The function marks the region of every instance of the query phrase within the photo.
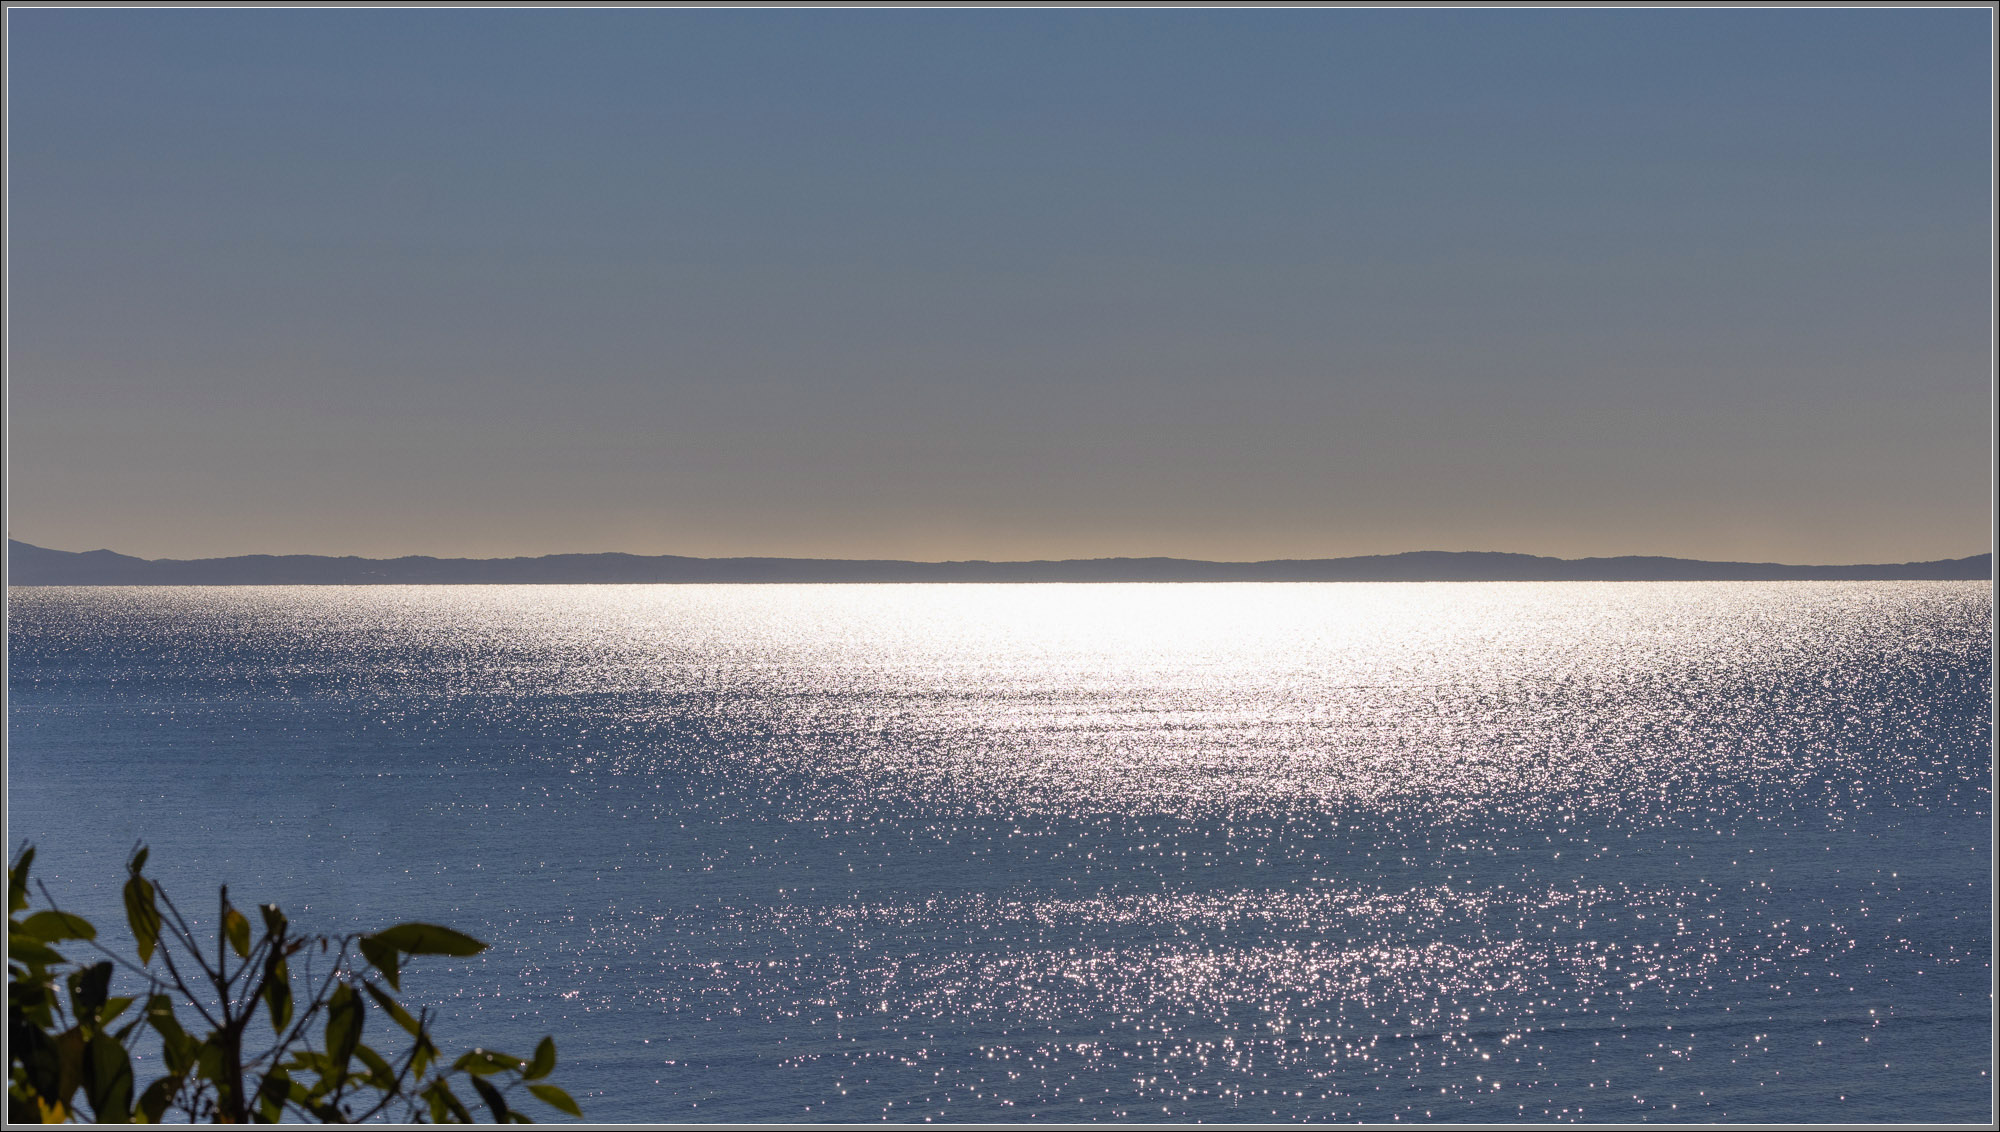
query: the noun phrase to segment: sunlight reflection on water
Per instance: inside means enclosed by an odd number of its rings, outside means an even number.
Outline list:
[[[10,645],[13,826],[53,848],[77,844],[96,870],[140,835],[185,858],[361,919],[404,900],[447,899],[500,946],[449,977],[467,1027],[555,1031],[587,1114],[606,1119],[1876,1119],[1905,1118],[1916,1087],[1939,1119],[1985,1119],[1991,601],[1984,583],[1505,583],[1430,585],[456,587],[14,590]],[[325,875],[359,867],[400,878],[392,896],[361,880],[329,900]],[[255,800],[270,822],[232,822],[216,783]],[[75,802],[110,791],[118,816],[77,822]]]

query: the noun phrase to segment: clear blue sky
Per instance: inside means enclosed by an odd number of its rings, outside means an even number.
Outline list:
[[[646,553],[1015,558],[1160,554],[1241,560],[1454,548],[1847,562],[1963,556],[1989,543],[1991,20],[1988,10],[721,11],[9,10],[10,533],[41,545],[180,557],[256,552],[494,555],[618,549]]]

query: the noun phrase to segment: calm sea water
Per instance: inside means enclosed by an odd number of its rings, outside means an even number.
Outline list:
[[[9,595],[9,834],[39,844],[38,872],[70,907],[115,922],[123,856],[142,838],[166,886],[197,907],[226,879],[239,902],[278,900],[302,926],[336,931],[433,918],[494,942],[473,961],[424,961],[405,983],[444,1012],[444,1044],[526,1049],[551,1032],[563,1053],[557,1077],[597,1120],[1981,1121],[1991,1119],[1991,597],[1985,582],[1371,585],[183,588],[16,589]]]

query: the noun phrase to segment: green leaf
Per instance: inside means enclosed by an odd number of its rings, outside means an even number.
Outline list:
[[[143,868],[149,856],[149,849],[142,844],[135,845],[133,856],[128,860],[128,870],[133,876],[137,876]]]
[[[9,1051],[10,1065],[17,1086],[22,1082],[36,1094],[53,1100],[58,1098],[62,1083],[63,1055],[59,1042],[40,1025],[10,1026],[11,1042]]]
[[[123,1046],[110,1036],[100,1033],[90,1039],[84,1075],[84,1087],[97,1123],[128,1123],[132,1108],[133,1074],[129,1057]]]
[[[438,1079],[423,1092],[430,1105],[434,1120],[439,1123],[446,1123],[447,1116],[455,1117],[458,1122],[470,1124],[475,1122],[468,1111],[454,1094],[445,1081]]]
[[[17,973],[8,988],[8,1004],[10,1009],[17,1006],[27,1010],[33,1010],[53,1003],[52,987],[46,978],[39,980],[22,980]],[[52,1016],[47,1024],[53,1024]]]
[[[288,921],[277,905],[273,904],[260,905],[260,911],[267,930],[267,934],[273,937],[282,937],[288,926]]]
[[[104,961],[73,973],[67,978],[72,1009],[79,1020],[96,1021],[98,1013],[107,1001],[109,981],[112,973],[111,961]]]
[[[476,1048],[461,1056],[452,1066],[452,1071],[463,1071],[482,1076],[500,1072],[518,1070],[524,1064],[521,1059],[499,1052]]]
[[[400,991],[400,970],[399,953],[396,948],[371,936],[362,936],[357,942],[363,958],[371,965],[381,972],[391,987]]]
[[[84,918],[53,910],[44,910],[29,917],[19,925],[19,930],[45,942],[52,942],[68,939],[93,940],[96,936],[94,926]]]
[[[325,1051],[332,1061],[334,1076],[342,1075],[359,1044],[364,1016],[363,1004],[351,986],[343,983],[335,990],[328,1003],[328,1018],[325,1029]]]
[[[574,1100],[561,1088],[550,1084],[532,1084],[527,1087],[531,1093],[544,1102],[572,1116],[581,1118],[580,1109]]]
[[[30,846],[23,849],[19,858],[9,869],[9,911],[10,917],[28,906],[27,880],[30,867],[35,855],[35,849]]]
[[[161,1036],[164,1059],[170,1073],[176,1076],[184,1074],[193,1067],[195,1058],[194,1044],[177,1021],[171,998],[163,993],[149,996],[143,1018]]]
[[[326,1094],[333,1089],[332,1060],[324,1054],[307,1049],[294,1051],[292,1058],[282,1066],[290,1071],[302,1073],[309,1072],[317,1076],[317,1082],[308,1094],[309,1098]]]
[[[448,1122],[449,1112],[444,1101],[442,1092],[443,1082],[438,1080],[419,1094],[428,1103],[432,1122],[440,1125]]]
[[[72,1096],[81,1087],[87,1072],[88,1046],[79,1028],[73,1027],[55,1037],[54,1045],[56,1056],[57,1072],[54,1090],[44,1092],[53,1099],[58,1100],[66,1107],[73,1107]]]
[[[281,1120],[285,1103],[290,1099],[292,1084],[286,1070],[280,1067],[272,1069],[264,1078],[258,1088],[256,1096],[257,1115],[266,1123],[277,1123]]]
[[[274,948],[268,954],[264,987],[264,999],[273,1031],[280,1034],[290,1022],[293,1011],[293,995],[289,978],[288,964],[282,957],[280,952]]]
[[[415,955],[471,956],[482,952],[488,945],[452,929],[432,924],[411,922],[398,925],[374,934],[373,939],[400,952]]]
[[[20,1011],[20,1020],[39,1030],[45,1031],[57,1024],[54,1011],[55,999],[53,988],[45,982],[33,981],[21,981],[18,975],[9,984],[8,1006],[10,1013],[10,1028],[14,1010]]]
[[[412,1016],[392,997],[371,982],[363,982],[364,988],[383,1010],[388,1013],[396,1023],[413,1036],[421,1034],[421,1024]]]
[[[374,1076],[373,1085],[386,1091],[394,1085],[396,1074],[389,1064],[375,1051],[364,1043],[356,1046],[355,1054]]]
[[[523,1073],[524,1080],[535,1080],[547,1076],[554,1069],[557,1058],[557,1052],[551,1036],[545,1036],[538,1044],[530,1063]]]
[[[413,1045],[411,1060],[412,1072],[420,1078],[429,1066],[439,1057],[439,1051],[426,1034],[420,1034]]]
[[[250,944],[250,926],[243,914],[232,906],[226,906],[223,915],[223,932],[231,948],[240,957],[247,957]]]
[[[225,1069],[224,1050],[212,1040],[205,1040],[194,1051],[194,1065],[199,1080],[218,1083],[224,1081]]]
[[[142,966],[148,964],[157,944],[161,922],[160,914],[157,910],[154,885],[138,875],[136,863],[133,874],[124,886],[123,895],[129,925],[135,939]],[[136,859],[142,861],[145,853],[142,849]]]
[[[106,1000],[99,1011],[98,1022],[99,1026],[107,1026],[135,1000],[131,997],[114,997]]]
[[[46,967],[64,962],[64,957],[40,940],[21,931],[10,931],[8,952],[10,960],[34,967]]]
[[[169,1076],[156,1079],[140,1097],[135,1115],[143,1117],[145,1123],[158,1124],[181,1083],[178,1077]]]
[[[505,1101],[498,1089],[479,1077],[470,1078],[473,1086],[492,1111],[495,1123],[507,1123],[508,1110]]]

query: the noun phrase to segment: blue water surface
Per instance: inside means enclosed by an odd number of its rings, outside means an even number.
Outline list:
[[[494,944],[473,960],[423,960],[405,979],[411,1001],[437,1007],[447,1050],[477,1043],[525,1053],[547,1032],[562,1050],[556,1076],[596,1121],[726,1121],[1986,1121],[1991,1119],[1991,596],[1987,582],[1315,585],[18,588],[9,593],[8,831],[38,846],[37,874],[68,907],[113,925],[126,853],[143,838],[163,883],[199,920],[224,880],[239,903],[278,901],[302,928],[348,932],[418,918],[456,925]]]

